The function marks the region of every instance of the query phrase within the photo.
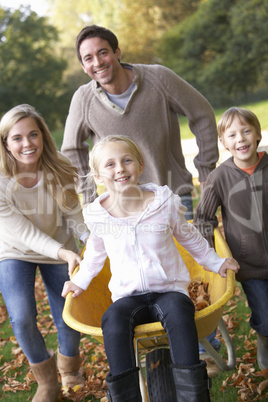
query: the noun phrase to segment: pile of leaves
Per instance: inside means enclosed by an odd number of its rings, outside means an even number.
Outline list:
[[[253,363],[248,363],[246,358],[244,362],[240,362],[238,368],[237,372],[227,378],[222,384],[221,391],[225,390],[229,386],[238,388],[238,402],[247,401],[253,401],[260,400],[267,401],[268,395],[267,388],[268,390],[268,369],[261,371],[257,371],[254,367]]]
[[[188,286],[188,289],[189,295],[195,307],[195,311],[199,311],[207,307],[211,304],[210,297],[208,291],[209,283],[196,279],[197,280],[192,280]]]
[[[249,330],[247,335],[238,335],[238,331],[243,320],[248,320],[249,316],[238,317],[237,310],[237,301],[243,299],[240,288],[237,287],[234,297],[227,303],[226,312],[222,317],[226,325],[231,338],[238,345],[236,348],[236,368],[231,372],[221,373],[225,376],[221,385],[221,392],[228,392],[228,388],[232,387],[237,389],[238,397],[237,402],[248,401],[268,401],[268,370],[258,371],[256,362],[257,346],[256,334],[254,330]],[[64,401],[96,401],[107,402],[106,393],[107,386],[105,379],[109,369],[103,344],[98,343],[88,336],[83,336],[81,340],[81,356],[82,360],[81,367],[83,376],[85,380],[85,387],[63,388],[61,399]],[[7,391],[14,393],[21,391],[31,391],[31,386],[35,381],[26,358],[18,345],[14,336],[6,339],[2,338],[0,332],[0,364],[1,368],[0,387],[2,387],[2,399],[9,398]],[[55,334],[55,345],[52,349],[57,350],[56,330],[49,310],[47,297],[41,277],[38,275],[36,279],[36,297],[38,301],[38,318],[40,329],[46,340],[47,335]],[[192,286],[194,297],[198,298],[201,294],[203,299],[209,303],[206,284],[198,283],[193,283]],[[1,350],[6,343],[13,344],[12,353],[13,358],[9,361],[2,362]],[[8,319],[6,309],[3,304],[0,308],[0,323],[4,322]],[[18,378],[26,367],[26,373],[23,380],[19,381]],[[220,333],[216,336],[222,341]],[[243,351],[243,355],[239,357],[241,350]]]
[[[82,364],[81,365],[83,376],[85,379],[85,387],[82,388],[78,386],[72,388],[64,387],[62,389],[62,395],[63,397],[73,401],[83,401],[87,398],[94,397],[102,402],[107,402],[106,393],[107,388],[106,381],[106,377],[109,369],[103,344],[96,344],[96,342],[90,341],[89,337],[84,337],[81,341],[83,345],[81,349]],[[88,355],[92,351],[90,359]]]
[[[268,369],[260,371],[256,370],[257,364],[257,345],[256,332],[252,329],[250,329],[248,335],[238,335],[239,345],[242,345],[236,347],[236,353],[243,348],[246,352],[240,357],[236,357],[236,365],[235,372],[224,380],[220,389],[223,392],[228,392],[228,387],[233,387],[237,389],[238,397],[237,402],[262,401],[268,401]],[[235,336],[234,332],[239,326],[239,322],[242,318],[238,319],[236,310],[237,304],[237,299],[241,298],[241,292],[240,288],[236,287],[234,298],[227,303],[228,308],[228,312],[222,317],[228,330],[230,337],[234,340]],[[247,317],[242,317],[249,322],[250,312]],[[247,301],[245,301],[246,307],[247,305]]]
[[[90,401],[92,397],[102,402],[106,402],[106,376],[109,370],[107,359],[103,345],[98,343],[89,336],[84,336],[81,340],[81,370],[85,383],[84,389],[79,386],[73,388],[63,387],[62,392],[61,399],[72,401]],[[30,369],[28,361],[18,344],[14,336],[5,339],[1,338],[0,332],[0,349],[2,349],[6,343],[13,343],[12,354],[13,358],[7,362],[2,362],[3,355],[0,354],[1,371],[0,386],[2,386],[2,399],[9,396],[3,392],[31,391],[31,385],[36,381]],[[35,289],[38,313],[38,327],[45,339],[48,334],[55,334],[57,331],[51,316],[44,285],[39,273],[36,278]],[[0,305],[0,324],[9,319],[5,305]],[[24,377],[24,381],[18,381],[18,377],[21,375],[23,367],[26,367],[26,373]],[[55,344],[54,350],[58,349],[56,339]],[[60,375],[58,379],[60,381]]]

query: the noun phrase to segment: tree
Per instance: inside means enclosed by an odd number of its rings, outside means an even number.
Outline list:
[[[157,61],[155,57],[155,48],[162,36],[168,28],[172,27],[184,20],[187,16],[191,15],[195,12],[200,1],[176,0],[120,0],[117,1],[118,13],[117,18],[112,23],[116,22],[115,30],[118,36],[120,45],[123,53],[123,59],[127,61],[146,63],[153,63]]]
[[[123,60],[135,62],[154,62],[154,47],[168,27],[173,26],[194,12],[201,0],[190,1],[186,0],[93,0],[68,0],[67,2],[63,0],[50,0],[51,8],[51,17],[53,22],[61,32],[62,42],[67,49],[70,44],[74,47],[75,39],[78,33],[85,25],[94,24],[105,26],[115,32],[118,37],[123,56]]]
[[[47,0],[49,4],[50,18],[53,24],[58,30],[60,37],[60,46],[61,52],[68,61],[68,67],[64,77],[73,87],[73,92],[81,85],[88,82],[88,76],[82,73],[81,67],[76,56],[75,47],[76,36],[84,26],[94,24],[106,27],[112,30],[118,37],[120,47],[122,51],[122,61],[149,63],[157,62],[154,56],[154,49],[156,44],[163,33],[167,28],[174,25],[195,11],[201,0],[194,0],[189,2],[188,0],[138,0],[134,1],[128,0]]]
[[[0,107],[1,113],[5,112],[15,105],[23,103],[28,103],[35,107],[43,116],[51,129],[54,129],[57,125],[65,120],[69,105],[70,95],[68,97],[68,89],[63,83],[63,73],[67,64],[65,60],[57,56],[56,47],[58,36],[57,30],[47,22],[46,18],[40,17],[28,7],[21,7],[20,9],[13,12],[9,9],[0,8]]]
[[[162,62],[195,86],[216,106],[226,105],[241,99],[246,100],[247,96],[264,87],[267,88],[268,60],[268,29],[267,25],[268,11],[268,2],[261,0],[208,0],[202,3],[196,13],[188,18],[165,34],[157,52],[161,58]]]

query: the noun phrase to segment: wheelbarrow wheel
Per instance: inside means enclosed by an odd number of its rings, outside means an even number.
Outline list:
[[[149,400],[151,402],[176,402],[176,390],[171,367],[171,363],[170,350],[167,348],[158,348],[146,354],[146,369],[147,389]]]

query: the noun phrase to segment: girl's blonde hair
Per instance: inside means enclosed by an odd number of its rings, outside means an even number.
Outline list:
[[[41,115],[31,106],[27,104],[21,104],[9,110],[2,118],[0,124],[0,135],[1,139],[0,146],[0,169],[3,175],[10,178],[16,178],[18,174],[16,160],[6,146],[7,139],[9,132],[14,125],[21,120],[28,117],[34,119],[42,134],[43,144],[43,150],[39,160],[39,164],[38,168],[43,171],[44,181],[45,188],[53,197],[61,209],[65,208],[70,209],[77,205],[79,199],[75,189],[75,185],[78,177],[76,168],[71,165],[69,161],[58,152],[56,146],[47,126]]]
[[[261,138],[262,137],[261,130],[261,126],[259,121],[256,115],[248,109],[236,107],[232,107],[230,108],[224,112],[219,121],[217,126],[218,132],[219,137],[222,138],[225,132],[231,125],[235,117],[238,117],[241,123],[244,124],[245,122],[254,128],[256,132],[260,137]],[[260,140],[258,140],[257,145],[259,144]]]
[[[130,153],[136,158],[140,165],[144,166],[144,159],[141,151],[139,148],[129,137],[120,135],[110,135],[106,137],[105,137],[95,144],[90,154],[89,163],[90,168],[91,172],[90,172],[92,176],[100,174],[99,173],[99,169],[98,162],[102,147],[106,144],[110,142],[122,142],[126,144],[129,148],[130,149]]]

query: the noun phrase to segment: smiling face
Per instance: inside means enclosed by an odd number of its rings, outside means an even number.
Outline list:
[[[18,121],[10,130],[7,137],[6,142],[6,147],[8,151],[12,154],[16,162],[18,173],[21,173],[26,171],[37,172],[38,170],[38,162],[42,153],[43,149],[43,137],[41,132],[35,120],[29,116]]]
[[[223,144],[231,153],[234,159],[234,163],[241,168],[247,168],[252,166],[258,162],[257,147],[258,143],[261,139],[261,135],[256,132],[255,128],[246,122],[241,119],[237,116],[235,116],[231,124],[225,131],[220,139]]]
[[[137,159],[127,144],[122,141],[118,141],[116,142],[110,142],[103,144],[97,158],[98,174],[95,175],[95,179],[98,184],[104,184],[106,187],[109,193],[122,193],[126,194],[126,192],[130,193],[131,191],[136,189],[140,174],[142,174],[144,166]]]
[[[100,83],[103,88],[108,90],[109,85],[113,83],[117,80],[118,73],[121,67],[119,61],[121,54],[120,50],[118,47],[114,53],[108,41],[98,37],[94,37],[92,38],[88,38],[83,41],[80,46],[80,53],[82,61],[82,67],[85,73],[89,75],[91,78]]]

